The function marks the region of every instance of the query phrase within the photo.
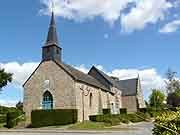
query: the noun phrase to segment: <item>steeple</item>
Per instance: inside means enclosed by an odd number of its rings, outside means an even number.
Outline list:
[[[56,29],[55,16],[53,11],[52,10],[52,14],[49,28],[48,33],[47,39],[45,44],[42,48],[42,61],[55,60],[57,60],[61,62],[61,52],[62,48],[59,47],[58,39]]]
[[[48,34],[48,35],[46,42],[45,46],[46,44],[46,46],[51,45],[58,45],[58,41],[56,29],[56,25],[55,21],[54,12],[52,12],[51,20],[49,29]]]

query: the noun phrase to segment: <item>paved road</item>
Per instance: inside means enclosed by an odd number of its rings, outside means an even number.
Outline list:
[[[77,131],[63,130],[53,130],[55,129],[48,130],[30,129],[14,130],[4,131],[0,131],[0,135],[152,135],[151,129],[153,128],[153,124],[151,123],[141,123],[136,125],[125,127],[127,129],[123,130],[119,130],[117,129],[112,131],[106,130],[108,131],[91,131],[93,130],[87,131],[81,130]]]

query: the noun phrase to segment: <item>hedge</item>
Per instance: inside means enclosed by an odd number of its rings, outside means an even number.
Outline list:
[[[109,109],[103,109],[103,114],[111,114],[111,110]]]
[[[147,112],[147,108],[139,108],[139,112],[146,113]]]
[[[127,109],[125,108],[120,108],[120,114],[127,114]]]
[[[6,120],[6,127],[8,128],[12,128],[16,126],[20,120],[21,119],[17,117],[19,117],[24,114],[20,111],[14,111],[16,112],[11,112],[7,113]]]
[[[33,110],[31,113],[31,126],[36,128],[37,127],[50,126],[61,125],[65,125],[75,123],[77,122],[77,109],[56,109],[52,110]]]
[[[108,115],[93,115],[89,117],[90,120],[96,122],[103,122],[110,125],[116,125],[120,123],[127,123],[132,122],[134,123],[144,121],[149,118],[146,114],[140,113],[134,113],[130,114],[118,114],[114,115],[108,114],[110,115],[106,114]]]

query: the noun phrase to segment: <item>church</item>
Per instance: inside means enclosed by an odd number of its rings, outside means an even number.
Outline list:
[[[78,111],[77,117],[79,121],[89,120],[89,116],[92,115],[102,114],[102,109],[110,109],[112,114],[116,114],[120,113],[120,108],[126,108],[128,113],[137,112],[141,108],[146,108],[141,87],[140,79],[139,77],[126,80],[121,80],[115,77],[109,76],[102,71],[93,66],[87,74],[80,71],[69,65],[65,64],[61,57],[62,49],[58,42],[54,13],[52,13],[47,39],[45,44],[42,48],[42,60],[38,66],[23,85],[24,89],[24,107],[23,107],[26,117],[27,121],[31,121],[31,114],[32,110],[43,109],[77,109]]]

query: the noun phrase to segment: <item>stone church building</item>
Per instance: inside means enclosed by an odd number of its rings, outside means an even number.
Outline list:
[[[106,74],[98,69],[94,65],[90,70],[88,74],[82,72],[69,65],[65,64],[61,59],[62,49],[59,45],[56,31],[56,27],[54,13],[52,15],[48,35],[47,40],[45,44],[42,48],[42,60],[39,65],[23,85],[24,89],[24,110],[26,114],[27,120],[30,121],[31,117],[31,111],[38,109],[78,109],[78,121],[88,120],[90,115],[102,114],[102,109],[110,109],[112,114],[116,114],[120,113],[120,108],[127,108],[127,112],[136,112],[140,108],[145,108],[145,103],[143,97],[140,81],[139,77],[131,79],[125,80],[120,80],[114,77],[111,77]]]

